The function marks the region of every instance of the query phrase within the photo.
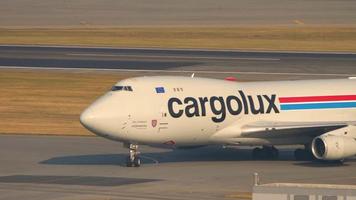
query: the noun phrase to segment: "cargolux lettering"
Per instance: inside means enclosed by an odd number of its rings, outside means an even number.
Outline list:
[[[276,105],[276,94],[268,95],[258,95],[254,96],[250,95],[245,95],[243,91],[238,91],[239,96],[230,95],[225,98],[221,96],[203,97],[193,98],[195,97],[187,97],[182,100],[178,98],[173,97],[168,100],[168,110],[170,115],[174,118],[179,118],[184,115],[189,118],[194,117],[203,117],[207,115],[207,107],[211,109],[209,110],[215,115],[211,118],[213,122],[218,123],[223,122],[228,114],[235,116],[242,113],[246,115],[250,113],[254,115],[260,114],[279,113],[279,111]]]

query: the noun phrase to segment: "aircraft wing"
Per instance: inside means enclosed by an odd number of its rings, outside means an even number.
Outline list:
[[[241,127],[241,132],[240,137],[261,138],[274,138],[298,136],[304,136],[315,137],[323,134],[327,132],[331,131],[351,125],[356,125],[356,122],[351,121],[349,122],[259,122],[247,124]]]
[[[246,138],[254,138],[264,140],[283,139],[294,138],[307,139],[309,140],[313,138],[321,135],[328,132],[342,128],[347,126],[352,125],[356,126],[356,121],[334,122],[282,122],[264,121],[259,122],[253,122],[247,123],[243,125],[235,124],[228,127],[220,131],[213,135],[213,139],[220,142],[224,142],[228,144],[239,144]]]

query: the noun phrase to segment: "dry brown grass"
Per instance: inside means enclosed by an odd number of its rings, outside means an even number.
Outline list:
[[[166,27],[140,28],[70,28],[36,29],[32,28],[26,29],[0,29],[0,44],[35,44],[58,45],[74,45],[105,46],[128,47],[154,47],[177,48],[199,48],[222,49],[242,49],[265,50],[296,50],[319,51],[345,51],[356,52],[356,27],[311,27],[300,26],[296,27],[240,27],[224,28],[220,27],[212,28],[177,27],[173,28]]]
[[[120,79],[127,77],[129,74],[114,74],[106,72],[70,71],[23,70],[0,70],[0,133],[5,134],[43,134],[66,135],[93,135],[82,127],[79,121],[79,116],[83,109],[91,103],[96,98],[101,95]]]

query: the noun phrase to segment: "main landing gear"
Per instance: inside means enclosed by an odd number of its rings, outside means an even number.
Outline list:
[[[126,164],[127,167],[139,167],[141,165],[141,161],[139,156],[140,152],[138,150],[138,145],[134,144],[124,144],[125,146],[129,148],[129,156],[127,157]]]
[[[279,153],[278,149],[273,146],[264,146],[261,148],[257,148],[253,149],[253,154],[252,152],[253,159],[259,160],[272,159],[278,159]]]

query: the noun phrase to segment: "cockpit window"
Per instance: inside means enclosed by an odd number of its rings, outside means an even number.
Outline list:
[[[111,90],[112,91],[118,91],[123,90],[123,86],[113,86]]]
[[[133,91],[133,90],[131,86],[116,86],[116,85],[112,87],[111,91]]]
[[[129,91],[133,91],[131,86],[126,86],[125,85],[124,90]]]

